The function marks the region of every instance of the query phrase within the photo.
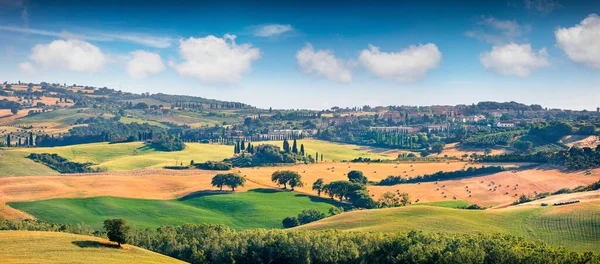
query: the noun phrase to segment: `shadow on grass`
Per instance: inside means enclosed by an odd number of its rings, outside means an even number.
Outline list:
[[[258,188],[256,189],[252,189],[247,191],[249,192],[266,193],[273,193],[282,192],[285,190],[281,190],[269,188]]]
[[[116,249],[121,248],[116,244],[108,243],[104,243],[97,241],[92,241],[89,240],[85,241],[74,241],[71,243],[81,248],[114,248]]]
[[[215,195],[230,194],[234,192],[223,190],[224,191],[214,190],[205,190],[201,191],[198,191],[190,193],[176,200],[180,201],[184,201],[196,198]]]

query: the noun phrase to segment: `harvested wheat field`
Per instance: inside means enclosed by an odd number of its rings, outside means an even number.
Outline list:
[[[39,108],[30,108],[28,109],[22,109],[17,112],[17,114],[12,114],[10,109],[0,109],[0,123],[5,124],[6,124],[20,118],[27,116],[30,110],[42,110]]]
[[[472,155],[470,154],[475,153],[478,155],[483,155],[484,153],[484,149],[482,148],[464,148],[460,147],[458,143],[454,143],[450,144],[447,144],[441,154],[434,154],[433,156],[443,157],[446,155],[449,157],[453,157],[462,158],[463,154]],[[508,153],[509,151],[505,149],[490,149],[492,150],[491,155],[497,155],[501,154]]]
[[[428,163],[361,163],[334,162],[289,166],[247,168],[235,169],[235,171],[262,185],[273,185],[271,178],[272,173],[279,170],[291,170],[299,173],[306,186],[297,189],[302,192],[316,194],[312,189],[312,183],[319,178],[323,178],[326,183],[339,180],[348,180],[347,173],[353,170],[360,170],[371,181],[379,181],[391,175],[401,175],[407,177],[411,177],[443,171],[454,171],[469,167],[480,167],[484,164],[472,164],[464,162],[450,162]]]
[[[563,137],[563,138],[559,141],[566,145],[570,147],[575,147],[582,148],[587,147],[594,148],[600,144],[600,136],[595,136],[575,135],[571,135]]]
[[[32,201],[56,198],[80,198],[102,196],[111,196],[129,198],[162,199],[172,199],[181,197],[196,191],[211,190],[218,190],[211,186],[211,178],[219,172],[213,171],[194,170],[186,171],[177,171],[158,169],[143,169],[134,171],[122,172],[112,172],[88,174],[74,174],[54,176],[8,177],[0,178],[0,202],[25,201]],[[258,185],[251,181],[247,181],[245,186],[235,190],[244,191],[255,188],[266,187]]]
[[[454,200],[454,198],[487,207],[509,204],[517,200],[521,194],[532,195],[536,192],[553,192],[563,188],[572,188],[582,185],[588,185],[600,179],[600,169],[594,169],[589,176],[584,171],[578,172],[565,172],[549,166],[543,166],[533,169],[515,172],[511,171],[506,171],[490,175],[453,180],[434,182],[429,182],[417,184],[403,184],[391,186],[370,186],[369,190],[376,200],[385,192],[404,192],[409,193],[413,201],[426,202],[432,202]]]
[[[63,102],[60,102],[60,98],[54,97],[41,96],[40,99],[33,99],[32,101],[32,105],[36,105],[38,103],[42,103],[51,106],[57,105],[63,107],[72,106],[75,104],[72,102],[67,103]],[[15,96],[0,96],[0,100],[1,100],[5,99],[10,101],[19,102],[19,98]]]

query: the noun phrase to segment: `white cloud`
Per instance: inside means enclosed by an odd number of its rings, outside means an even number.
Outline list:
[[[169,65],[182,75],[191,76],[196,77],[205,82],[212,83],[225,83],[230,84],[239,82],[241,79],[241,74],[250,70],[252,62],[260,59],[260,48],[254,48],[249,44],[236,45],[235,41],[236,35],[225,34],[223,38],[219,38],[212,35],[201,38],[197,38],[191,37],[187,39],[181,39],[179,49],[180,55],[184,61],[178,64],[171,61]]]
[[[422,79],[427,75],[428,71],[437,68],[441,60],[442,53],[440,52],[435,44],[430,43],[428,44],[415,46],[413,45],[399,52],[381,52],[378,47],[371,45],[360,53],[359,62],[376,76],[385,79],[390,79],[402,82],[412,82]]]
[[[137,50],[130,53],[131,58],[128,62],[126,67],[127,71],[131,77],[136,78],[143,78],[150,74],[156,74],[165,71],[165,66],[159,54],[145,51],[141,50]]]
[[[562,6],[558,1],[554,0],[524,0],[524,4],[526,9],[535,10],[541,13],[546,14],[547,14],[551,12],[555,9],[562,7]]]
[[[345,64],[343,60],[336,58],[331,50],[319,50],[315,51],[311,44],[307,44],[304,48],[300,49],[296,54],[297,63],[302,72],[309,74],[313,74],[318,76],[322,76],[328,79],[343,83],[351,82],[352,77],[351,72]]]
[[[28,74],[32,74],[36,72],[36,69],[34,65],[30,62],[23,62],[19,64],[19,69],[24,73]]]
[[[34,47],[30,56],[30,59],[44,68],[62,68],[82,72],[97,72],[101,70],[107,60],[105,56],[99,48],[87,42],[79,40],[69,39],[67,40],[55,40],[48,44],[39,44]]]
[[[171,46],[173,39],[168,37],[159,37],[151,36],[135,33],[99,33],[79,34],[66,31],[59,32],[53,31],[11,26],[0,26],[0,30],[7,31],[29,34],[34,34],[43,36],[47,36],[63,38],[76,39],[91,41],[110,42],[126,42],[133,43],[156,48],[166,48]]]
[[[255,36],[264,37],[269,37],[282,34],[289,32],[293,30],[292,26],[288,24],[282,25],[284,24],[271,24],[267,25],[255,26],[253,27],[253,33]]]
[[[484,41],[488,43],[495,44],[497,45],[512,42],[524,34],[528,33],[532,28],[528,25],[521,25],[515,20],[512,21],[508,20],[500,20],[493,17],[488,17],[482,16],[476,23],[477,26],[472,30],[465,32],[466,36]]]
[[[591,14],[579,24],[573,27],[567,28],[560,28],[555,31],[555,35],[558,45],[572,61],[595,68],[600,68],[600,17],[595,14]]]
[[[513,43],[501,46],[493,46],[491,52],[485,52],[480,55],[480,61],[486,69],[501,75],[511,75],[519,77],[527,77],[535,70],[542,67],[546,67],[550,65],[548,61],[548,55],[545,48],[540,49],[537,53],[532,49],[530,44],[523,44],[521,45]]]

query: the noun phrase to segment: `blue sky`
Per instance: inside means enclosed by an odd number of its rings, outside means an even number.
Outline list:
[[[186,94],[247,103],[261,107],[322,109],[334,106],[465,104],[486,100],[534,103],[553,108],[593,109],[600,104],[600,17],[600,1],[520,0],[478,1],[351,1],[322,3],[315,1],[288,3],[263,1],[259,4],[233,1],[204,2],[180,1],[91,1],[20,1],[0,0],[0,80],[35,82],[43,81],[103,86],[135,92]]]

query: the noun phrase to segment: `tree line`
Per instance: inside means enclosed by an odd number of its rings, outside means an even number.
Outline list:
[[[180,226],[162,226],[154,230],[150,229],[131,229],[123,219],[108,219],[104,224],[106,230],[94,230],[82,224],[76,225],[53,224],[37,220],[26,220],[16,222],[0,219],[0,230],[25,230],[75,232],[81,234],[102,236],[120,244],[129,244],[192,263],[582,263],[600,263],[600,255],[591,252],[579,253],[562,248],[552,247],[541,241],[529,240],[505,234],[475,234],[425,233],[417,231],[387,233],[329,230],[315,231],[293,230],[274,230],[256,229],[237,232],[223,225],[201,224],[187,224]]]
[[[480,168],[470,167],[465,170],[460,170],[449,172],[440,171],[433,174],[428,174],[420,176],[409,178],[404,178],[401,176],[389,176],[376,184],[382,186],[387,186],[399,184],[426,182],[438,181],[454,179],[480,175],[485,174],[491,174],[500,172],[505,170],[505,168],[501,166],[484,166]]]
[[[81,163],[68,161],[67,159],[56,154],[42,153],[38,154],[36,153],[32,153],[26,157],[32,160],[43,164],[61,173],[80,173],[99,172],[104,170],[97,168],[92,168],[93,163],[85,162],[87,163]]]

